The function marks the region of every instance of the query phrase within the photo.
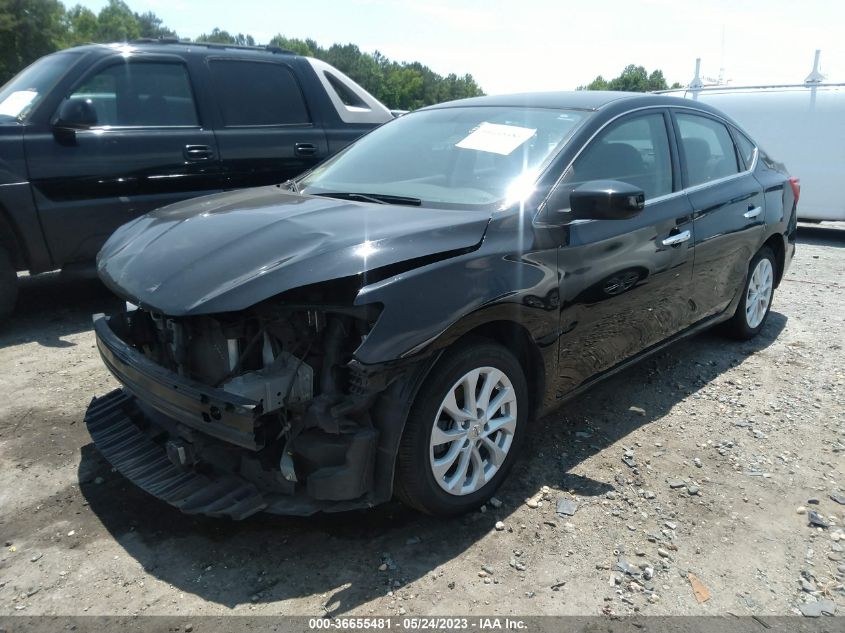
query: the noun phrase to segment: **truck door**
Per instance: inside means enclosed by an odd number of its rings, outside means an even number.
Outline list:
[[[220,189],[220,177],[214,133],[199,119],[188,69],[181,58],[169,55],[153,56],[112,56],[97,64],[71,89],[48,124],[27,128],[25,136],[28,170],[46,239],[55,266],[92,260],[108,236],[120,225],[154,208]]]
[[[214,99],[218,106],[219,118],[216,135],[220,150],[221,164],[229,188],[234,188],[278,184],[302,173],[327,156],[328,150],[324,130],[315,120],[305,100],[293,68],[281,61],[221,58],[212,58],[208,60]]]

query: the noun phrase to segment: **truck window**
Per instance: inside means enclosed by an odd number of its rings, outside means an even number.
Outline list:
[[[707,117],[688,114],[676,114],[681,140],[681,144],[688,177],[688,186],[693,186],[739,173],[736,151],[727,127],[720,122]]]
[[[35,62],[19,73],[0,88],[0,120],[6,118],[24,120],[37,104],[78,59],[81,53],[77,52],[65,52],[46,56]]]
[[[229,60],[212,60],[210,64],[216,97],[225,127],[293,125],[311,123],[304,99],[296,79],[291,70],[284,65],[276,63]]]
[[[193,127],[199,124],[187,69],[181,63],[172,63],[130,61],[113,64],[87,78],[67,99],[87,101],[96,111],[96,126],[137,127]]]

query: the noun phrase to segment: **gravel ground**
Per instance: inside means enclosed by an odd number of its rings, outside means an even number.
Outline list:
[[[800,228],[799,253],[778,292],[767,326],[756,340],[739,344],[708,333],[680,343],[609,380],[556,413],[535,423],[528,451],[498,495],[501,504],[448,522],[423,517],[395,503],[365,512],[297,519],[259,516],[241,523],[188,517],[135,489],[104,462],[90,441],[81,418],[89,399],[115,387],[95,351],[89,314],[119,307],[97,282],[63,282],[58,275],[24,279],[20,310],[0,333],[0,614],[256,614],[412,614],[781,614],[844,610],[845,508],[830,497],[845,493],[845,225]],[[810,517],[831,526],[811,527]]]

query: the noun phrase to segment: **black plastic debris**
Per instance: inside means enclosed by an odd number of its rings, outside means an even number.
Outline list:
[[[815,510],[810,510],[808,513],[808,520],[810,525],[826,528],[830,527],[830,523]]]
[[[556,513],[561,516],[570,516],[574,515],[578,507],[578,503],[568,498],[562,497],[557,499],[556,509]]]

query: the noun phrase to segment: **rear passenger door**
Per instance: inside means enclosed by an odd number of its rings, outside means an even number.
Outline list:
[[[294,70],[284,62],[223,58],[210,58],[208,62],[213,92],[219,111],[219,122],[216,131],[222,167],[227,179],[227,186],[233,188],[278,184],[300,174],[327,156],[328,152],[324,131],[314,120],[304,97]]]
[[[172,55],[111,56],[94,65],[67,94],[51,118],[53,123],[68,105],[87,112],[84,124],[78,124],[76,131],[46,124],[26,128],[25,143],[30,180],[47,243],[55,266],[92,260],[107,237],[120,225],[155,208],[190,197],[221,189],[214,134],[199,117],[191,78],[187,67],[181,58]]]
[[[746,165],[745,159],[738,153],[728,128],[723,121],[705,114],[678,108],[673,112],[681,152],[683,176],[688,196],[694,210],[695,257],[693,298],[700,318],[711,316],[726,309],[743,284],[750,260],[757,250],[762,236],[765,217],[763,188],[753,175],[753,165]]]

